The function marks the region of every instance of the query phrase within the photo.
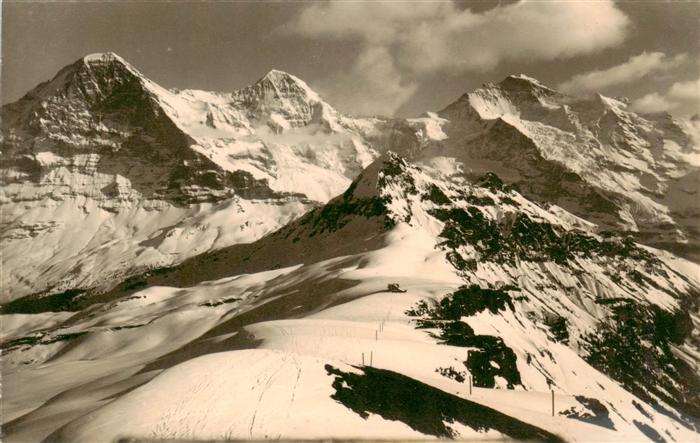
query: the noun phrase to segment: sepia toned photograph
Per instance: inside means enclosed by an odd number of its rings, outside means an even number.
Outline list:
[[[4,1],[0,5],[0,439],[1,443],[314,442],[681,442],[700,443],[700,0],[371,0]]]

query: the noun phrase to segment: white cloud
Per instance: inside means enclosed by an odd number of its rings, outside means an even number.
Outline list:
[[[647,94],[640,98],[635,100],[630,104],[630,108],[636,112],[651,113],[667,111],[674,107],[674,103],[670,101],[664,96],[655,92],[653,93]]]
[[[686,54],[680,54],[670,58],[661,52],[654,52],[650,53],[644,52],[642,54],[631,57],[624,63],[602,70],[595,70],[574,76],[569,80],[560,84],[559,89],[565,92],[575,92],[598,91],[602,90],[610,86],[622,84],[636,81],[652,73],[666,71],[678,66],[686,60]]]
[[[668,94],[669,98],[679,101],[690,100],[697,100],[700,95],[700,80],[694,81],[680,82],[674,83],[669,90]]]
[[[479,13],[460,9],[452,2],[335,2],[313,3],[304,9],[286,28],[288,32],[312,38],[331,38],[358,42],[362,49],[352,71],[369,82],[375,81],[370,77],[378,71],[387,73],[389,69],[397,75],[391,84],[408,85],[399,89],[400,94],[387,109],[392,112],[411,97],[408,93],[422,77],[441,72],[483,71],[491,69],[505,61],[550,60],[592,53],[617,45],[625,38],[629,23],[627,16],[616,7],[613,1],[583,2],[524,1],[498,7]],[[378,104],[381,97],[368,97],[364,100]]]
[[[667,112],[676,110],[681,114],[689,114],[696,113],[700,104],[700,79],[695,81],[677,82],[672,85],[664,95],[657,92],[647,94],[640,98],[633,101],[630,105],[630,109],[643,113]]]
[[[332,94],[334,104],[339,103],[346,109],[350,109],[353,113],[361,115],[390,115],[411,97],[417,88],[417,83],[403,80],[396,67],[392,58],[387,52],[385,48],[377,47],[364,49],[351,69],[326,82],[320,84],[321,91]]]

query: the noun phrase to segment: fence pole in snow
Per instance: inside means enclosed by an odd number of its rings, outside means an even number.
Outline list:
[[[362,352],[362,366],[364,366],[364,352]]]
[[[378,333],[375,329],[375,341],[379,340],[378,339]]]
[[[473,376],[469,375],[469,393],[471,396],[472,392],[472,377]]]
[[[372,363],[373,351],[371,351],[370,354],[370,367],[372,367]]]
[[[555,415],[554,398],[554,393],[552,389],[551,391],[551,409],[552,417],[556,416]]]

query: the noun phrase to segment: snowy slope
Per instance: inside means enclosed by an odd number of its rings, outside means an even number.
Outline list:
[[[508,182],[517,184],[522,191],[531,198],[556,204],[599,225],[601,229],[625,230],[633,233],[638,239],[697,259],[697,219],[700,214],[697,194],[700,189],[700,147],[690,128],[666,114],[638,115],[628,109],[626,101],[597,94],[583,97],[566,96],[527,76],[509,76],[499,84],[485,84],[483,88],[464,95],[438,114],[448,121],[441,126],[447,138],[444,142],[429,144],[418,158],[429,165],[435,163],[435,157],[454,159],[465,174],[472,177],[495,171]]]
[[[410,119],[352,118],[339,113],[300,79],[275,69],[248,87],[230,93],[166,89],[150,80],[115,53],[89,55],[62,69],[54,78],[36,87],[18,102],[3,106],[0,206],[3,216],[0,226],[0,245],[3,249],[0,301],[6,301],[30,295],[58,295],[77,290],[108,289],[121,279],[147,269],[174,264],[200,253],[255,240],[342,192],[363,168],[390,149],[422,164],[431,174],[458,182],[494,171],[533,200],[550,202],[597,225],[600,230],[631,230],[640,241],[696,258],[697,223],[698,153],[686,132],[669,116],[639,116],[628,111],[624,102],[600,96],[569,98],[525,76],[515,76],[465,95],[442,111]]]
[[[530,201],[491,174],[463,186],[437,179],[391,153],[367,167],[342,195],[250,245],[238,245],[194,257],[180,265],[134,277],[107,294],[86,294],[82,311],[69,319],[59,313],[44,313],[40,323],[23,314],[3,314],[3,322],[15,325],[5,333],[3,424],[7,441],[37,440],[50,436],[61,441],[112,441],[118,438],[238,439],[243,438],[500,438],[504,437],[576,441],[691,441],[697,438],[697,392],[698,342],[687,322],[697,322],[698,266],[617,236],[599,236],[589,224],[560,208],[546,208]],[[611,353],[621,362],[626,351],[646,357],[644,363],[618,368],[602,357]],[[551,416],[550,389],[554,391],[556,416]],[[387,291],[394,282],[405,292]]]
[[[3,107],[3,145],[0,164],[2,224],[2,302],[37,293],[58,293],[73,289],[108,288],[114,281],[143,269],[175,263],[195,254],[233,244],[251,242],[343,191],[353,178],[379,154],[370,140],[379,120],[351,119],[337,113],[299,78],[273,70],[253,85],[231,93],[168,90],[151,81],[115,53],[89,55],[62,69],[53,79],[38,86],[19,101]]]

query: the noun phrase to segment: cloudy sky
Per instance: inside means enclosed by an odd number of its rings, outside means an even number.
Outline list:
[[[498,82],[510,73],[523,73],[570,94],[585,94],[596,90],[608,95],[630,97],[632,108],[645,112],[667,111],[685,117],[698,112],[700,65],[700,3],[696,1],[477,1],[312,2],[308,1],[268,2],[239,1],[219,2],[3,2],[2,7],[2,102],[14,101],[40,82],[51,78],[60,68],[91,52],[115,51],[149,77],[167,87],[229,91],[248,85],[274,67],[300,76],[339,110],[351,113],[411,116],[442,108],[458,97],[486,82]]]

